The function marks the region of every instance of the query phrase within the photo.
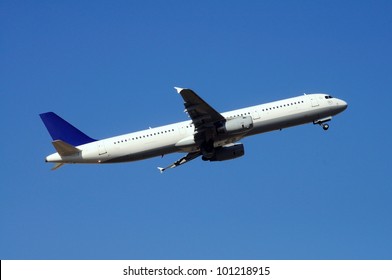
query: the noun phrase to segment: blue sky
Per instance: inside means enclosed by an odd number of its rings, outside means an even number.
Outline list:
[[[391,129],[389,123],[392,87],[392,5],[390,1],[63,1],[5,1],[0,2],[0,87],[2,114],[0,197],[0,259],[392,259],[392,220]],[[109,165],[70,165],[53,172],[43,158],[54,151],[50,137],[37,114],[53,110],[92,137],[102,138],[184,120],[183,102],[173,86],[192,88],[217,110],[224,111],[313,92],[326,92],[348,101],[350,107],[331,121],[328,132],[312,124],[243,139],[247,155],[239,159],[218,163],[195,161],[161,175],[155,167],[168,165],[182,156],[178,154],[132,163]]]

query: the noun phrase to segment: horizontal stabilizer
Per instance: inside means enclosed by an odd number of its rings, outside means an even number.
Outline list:
[[[51,170],[55,170],[59,168],[65,164],[63,163],[55,163],[55,164],[51,169]]]
[[[70,156],[79,153],[81,150],[63,141],[59,140],[56,140],[52,142],[52,143],[54,147],[60,156]]]

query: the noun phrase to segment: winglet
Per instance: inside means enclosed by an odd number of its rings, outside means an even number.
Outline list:
[[[177,87],[173,87],[176,89],[177,93],[180,93],[184,88]]]
[[[159,167],[157,167],[161,174],[165,171],[165,168]]]

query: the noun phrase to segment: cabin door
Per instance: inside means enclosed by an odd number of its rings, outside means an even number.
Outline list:
[[[107,150],[106,149],[103,141],[99,141],[98,144],[98,149],[99,155],[103,155],[107,153]]]
[[[311,95],[309,96],[312,106],[312,107],[316,107],[319,106],[319,103],[316,96]]]

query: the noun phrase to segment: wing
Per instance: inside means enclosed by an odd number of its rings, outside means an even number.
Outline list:
[[[216,128],[222,123],[226,121],[224,117],[201,98],[192,90],[175,87],[176,91],[181,95],[184,100],[185,112],[187,112],[192,120],[195,130],[194,138],[197,145],[200,149],[200,151],[189,153],[185,156],[172,164],[164,168],[158,167],[161,173],[168,169],[173,168],[188,162],[202,155],[206,158],[211,158],[214,154],[214,141],[217,137],[217,132]]]
[[[177,92],[181,95],[184,100],[184,104],[186,112],[188,113],[192,120],[196,128],[204,127],[208,127],[213,124],[220,121],[225,121],[225,118],[200,97],[196,93],[190,89],[184,89],[176,87]]]
[[[178,160],[172,164],[164,168],[160,167],[158,167],[159,171],[162,173],[166,170],[170,168],[174,168],[178,166],[188,162],[196,158],[201,155],[199,152],[194,152],[196,153],[189,153],[185,156],[182,158]]]
[[[223,123],[226,121],[224,117],[200,97],[196,93],[190,89],[184,89],[176,87],[177,92],[181,95],[184,100],[185,111],[188,113],[195,127],[195,141],[197,145],[202,149],[203,154],[208,153],[213,147],[213,142],[217,137],[216,132],[216,128],[219,123]]]

